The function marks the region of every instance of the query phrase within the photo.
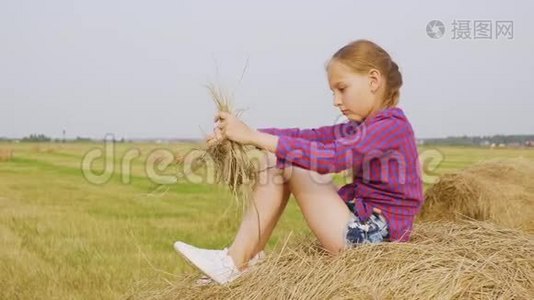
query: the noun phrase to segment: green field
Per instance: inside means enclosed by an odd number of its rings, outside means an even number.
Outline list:
[[[240,207],[224,189],[208,183],[192,183],[180,178],[177,183],[162,186],[148,179],[145,167],[148,155],[157,149],[163,148],[173,152],[186,153],[194,145],[180,144],[163,145],[153,144],[116,144],[114,170],[110,180],[103,184],[89,183],[80,169],[82,158],[89,150],[103,146],[99,144],[22,144],[0,143],[0,150],[13,152],[12,158],[0,162],[0,299],[36,298],[47,299],[114,299],[134,296],[142,289],[155,289],[175,280],[178,273],[192,270],[173,250],[172,245],[175,240],[184,240],[200,247],[219,248],[229,245],[238,226]],[[476,162],[489,159],[523,157],[534,160],[534,149],[494,149],[447,147],[435,148],[426,146],[420,148],[420,152],[440,160],[435,169],[424,164],[430,177],[465,167]],[[291,232],[310,234],[295,202],[291,201],[268,246],[270,250]],[[132,160],[131,175],[123,179],[121,169],[123,154],[137,148],[142,155]],[[177,174],[178,164],[158,172],[168,175]],[[94,165],[95,170],[103,170],[103,161],[97,160]],[[335,180],[340,184],[345,180],[338,175]]]

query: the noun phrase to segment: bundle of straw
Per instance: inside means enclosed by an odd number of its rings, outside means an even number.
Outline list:
[[[236,142],[227,139],[223,139],[214,144],[207,146],[204,150],[214,163],[215,181],[220,184],[226,185],[236,198],[246,198],[249,194],[251,188],[257,180],[257,167],[253,162],[247,153],[255,147],[240,144]],[[211,95],[212,99],[215,103],[219,112],[227,112],[239,117],[242,111],[235,111],[232,107],[230,97],[215,85],[211,84],[207,86]]]

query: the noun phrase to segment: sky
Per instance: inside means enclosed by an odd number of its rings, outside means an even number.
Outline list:
[[[251,127],[312,128],[340,122],[340,113],[333,105],[324,66],[333,53],[350,41],[368,38],[386,49],[400,68],[404,82],[401,90],[400,105],[410,121],[418,138],[427,138],[465,135],[534,134],[534,19],[531,15],[534,7],[531,1],[294,1],[205,1],[201,0],[161,1],[10,1],[2,0],[0,5],[0,136],[18,138],[38,132],[53,137],[61,137],[64,129],[68,138],[82,137],[101,138],[110,133],[119,138],[200,138],[212,129],[215,106],[205,86],[214,82],[232,94],[234,106],[243,110],[242,119]],[[435,19],[443,23],[444,35],[433,39],[427,32],[427,24]],[[475,40],[474,22],[492,25],[491,38],[479,30]],[[495,36],[499,21],[512,22],[513,35],[501,27],[500,37]],[[465,28],[471,38],[460,38]]]

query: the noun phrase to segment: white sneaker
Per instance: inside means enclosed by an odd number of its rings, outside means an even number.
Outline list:
[[[251,258],[247,264],[247,268],[241,273],[243,274],[249,271],[252,267],[258,263],[259,263],[265,259],[265,253],[263,250],[259,252],[252,258]],[[198,286],[202,286],[209,285],[214,283],[214,280],[210,278],[210,277],[206,275],[203,275],[195,281],[195,285]]]
[[[179,241],[176,241],[174,245],[175,250],[204,273],[221,285],[232,281],[241,275],[242,273],[235,265],[234,261],[228,254],[228,248],[224,248],[223,250],[211,250],[198,248]]]

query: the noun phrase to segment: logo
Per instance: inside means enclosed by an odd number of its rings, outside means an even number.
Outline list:
[[[428,36],[434,39],[437,39],[442,38],[445,32],[445,28],[444,23],[438,20],[433,20],[428,23],[426,27],[426,31]]]

